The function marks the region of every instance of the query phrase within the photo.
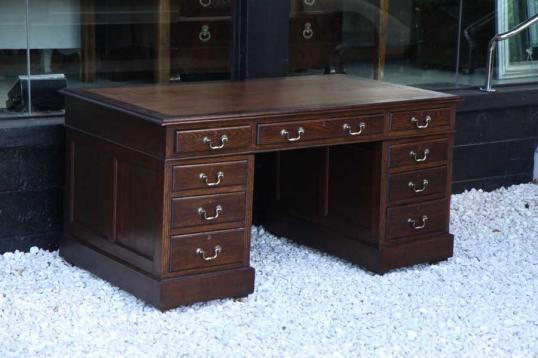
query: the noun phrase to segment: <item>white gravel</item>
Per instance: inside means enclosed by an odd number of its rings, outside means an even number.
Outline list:
[[[434,266],[421,266],[392,272],[383,276],[373,275],[343,261],[272,236],[260,229],[254,229],[252,263],[256,270],[256,293],[241,301],[223,300],[176,309],[163,314],[138,300],[83,271],[66,264],[57,254],[34,249],[29,253],[8,253],[0,256],[0,357],[62,356],[123,357],[213,357],[273,356],[284,357],[327,356],[338,357],[423,357],[538,357],[538,185],[527,184],[487,193],[473,191],[454,196],[451,229],[456,236],[455,258]]]

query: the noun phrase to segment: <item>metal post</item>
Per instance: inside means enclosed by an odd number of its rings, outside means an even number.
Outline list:
[[[485,86],[480,88],[481,91],[492,93],[496,91],[492,86],[493,67],[494,61],[494,57],[496,46],[498,42],[506,40],[518,34],[526,29],[532,25],[538,22],[538,15],[533,16],[533,17],[522,23],[521,23],[509,31],[504,33],[495,35],[489,42],[487,57],[487,77],[486,81]]]

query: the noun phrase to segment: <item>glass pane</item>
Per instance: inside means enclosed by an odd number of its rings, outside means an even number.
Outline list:
[[[32,70],[32,104],[36,112],[60,111],[64,108],[57,90],[63,87],[100,86],[118,86],[147,83],[229,78],[231,69],[232,37],[232,0],[154,0],[30,0],[30,42],[32,60],[35,65]]]
[[[380,54],[386,46],[385,80],[392,82],[439,89],[450,88],[454,86],[456,79],[459,15],[460,0],[428,0],[416,1],[407,0],[403,1],[390,1],[385,46],[381,37],[378,45]]]
[[[9,117],[25,114],[26,93],[26,85],[19,80],[19,76],[23,76],[27,74],[27,64],[26,55],[27,42],[26,35],[25,2],[20,0],[0,0],[0,117],[11,116]]]
[[[500,43],[497,57],[498,63],[497,73],[498,79],[504,82],[514,82],[524,80],[535,80],[538,75],[538,24],[533,26],[508,40]],[[538,13],[538,0],[497,0],[498,13],[497,14],[497,27],[499,32],[505,32],[517,26]]]
[[[397,1],[381,0],[291,0],[289,61],[290,73],[341,72],[368,78],[382,79],[390,82],[431,87],[453,87],[456,82],[456,66],[460,0],[401,0]]]
[[[496,15],[495,6],[495,0],[479,0],[475,1],[462,1],[462,19],[460,55],[459,63],[460,65],[460,70],[457,83],[461,86],[471,86],[475,87],[484,85],[486,77],[486,62],[488,46],[490,40],[495,34]]]

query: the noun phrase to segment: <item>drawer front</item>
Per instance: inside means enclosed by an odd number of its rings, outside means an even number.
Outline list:
[[[404,112],[399,112],[391,113],[390,124],[391,131],[407,131],[411,130],[419,132],[427,132],[432,129],[449,128],[450,126],[450,121],[451,111],[448,109],[435,109],[435,110]]]
[[[234,127],[196,130],[176,131],[175,153],[183,154],[188,153],[214,153],[227,152],[231,150],[248,149],[252,143],[252,134],[250,126],[243,126],[239,127]]]
[[[394,168],[407,166],[418,167],[426,164],[447,162],[449,147],[448,139],[441,139],[443,140],[426,141],[408,144],[398,144],[390,146],[389,155],[389,167]]]
[[[331,139],[356,138],[383,133],[384,129],[384,117],[381,113],[380,115],[370,115],[314,121],[304,121],[275,123],[259,125],[257,142],[261,145],[276,144],[289,144],[305,142],[316,140]]]
[[[245,252],[245,242],[244,238],[245,234],[243,229],[232,230],[172,237],[170,245],[170,272],[193,269],[205,268],[233,264],[239,264],[243,261]]]
[[[352,137],[358,138],[370,135],[382,134],[384,132],[385,124],[385,116],[381,114],[374,115],[360,116],[339,119],[329,120],[327,122],[333,137],[353,138]]]
[[[278,144],[289,144],[300,143],[308,141],[325,139],[331,137],[331,129],[327,124],[325,120],[317,120],[319,121],[290,122],[263,124],[258,126],[258,137],[257,141],[259,145]]]
[[[238,193],[221,194],[202,196],[179,198],[172,199],[172,220],[171,224],[172,228],[183,228],[187,227],[235,222],[243,222],[245,218],[245,192]]]
[[[171,51],[174,52],[174,49],[191,48],[222,47],[230,47],[232,34],[231,29],[231,21],[226,19],[225,20],[189,21],[180,21],[171,25],[171,37],[172,41],[171,46]]]
[[[387,211],[387,225],[386,232],[387,240],[392,240],[402,238],[411,237],[423,234],[438,232],[448,232],[449,218],[448,200],[440,200],[426,203],[390,208]]]
[[[406,173],[398,174],[389,176],[389,201],[394,202],[404,200],[414,199],[438,195],[443,195],[446,193],[447,185],[447,166],[438,168],[428,169]]]
[[[303,14],[295,16],[290,19],[290,44],[317,43],[324,43],[337,44],[341,42],[341,31],[337,30],[342,28],[342,18],[341,13],[332,13],[328,14]]]
[[[231,16],[232,12],[232,0],[180,0],[180,15],[184,17],[201,17],[224,16]]]
[[[172,189],[174,192],[187,190],[200,189],[205,189],[218,188],[232,186],[242,186],[246,185],[247,179],[247,161],[237,161],[233,162],[214,163],[206,164],[184,165],[173,167]]]

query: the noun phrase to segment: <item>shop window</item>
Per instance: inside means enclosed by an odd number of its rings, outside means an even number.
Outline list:
[[[130,84],[157,83],[210,79],[226,79],[230,77],[232,55],[232,0],[68,0],[28,0],[28,35],[26,31],[26,8],[24,0],[0,0],[0,100],[2,116],[57,114],[63,112],[63,100],[59,90],[66,87],[120,86]]]
[[[63,102],[58,90],[64,87],[106,86],[183,81],[230,79],[232,69],[241,73],[241,66],[263,69],[255,75],[298,75],[320,73],[343,73],[397,83],[444,90],[465,86],[478,87],[484,83],[486,51],[489,40],[497,32],[506,31],[538,12],[538,0],[275,0],[263,5],[284,10],[274,22],[279,28],[261,27],[254,32],[236,33],[234,13],[238,1],[250,6],[259,0],[0,0],[0,117],[57,114],[63,112]],[[497,84],[536,81],[538,73],[538,30],[536,26],[499,46],[496,74]],[[237,48],[241,48],[241,56],[250,52],[238,41],[271,41],[271,34],[277,34],[281,43],[271,42],[271,46],[280,46],[277,52],[267,48],[268,56],[257,56],[255,64],[249,63],[248,54],[244,63],[238,64]],[[241,14],[241,24],[268,23],[255,16],[266,16],[262,10],[246,20],[247,12]],[[255,51],[263,51],[265,45],[261,44]]]

